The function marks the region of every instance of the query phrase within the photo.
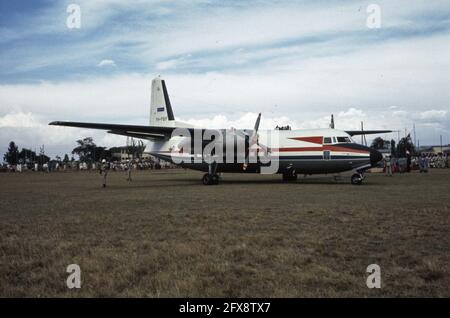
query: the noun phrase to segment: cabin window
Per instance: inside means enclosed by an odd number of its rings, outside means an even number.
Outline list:
[[[351,143],[351,141],[349,137],[337,137],[337,141],[340,143]]]
[[[331,155],[330,151],[323,151],[323,159],[325,160],[329,160],[331,159]]]
[[[331,137],[324,137],[323,141],[325,145],[326,144],[331,144],[332,142],[332,141]]]
[[[337,137],[333,137],[333,143],[337,143],[336,138]]]

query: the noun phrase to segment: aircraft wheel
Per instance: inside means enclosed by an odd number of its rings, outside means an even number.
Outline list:
[[[203,184],[206,185],[211,185],[212,183],[212,176],[209,174],[205,174],[202,179]]]
[[[363,179],[361,175],[359,174],[353,174],[351,178],[351,184],[355,185],[359,185],[361,184]]]
[[[297,174],[295,170],[296,169],[291,169],[284,173],[283,174],[283,181],[287,182],[289,181],[293,181],[297,180]]]
[[[202,181],[204,185],[217,185],[219,182],[219,176],[217,174],[213,175],[207,173],[203,176]]]

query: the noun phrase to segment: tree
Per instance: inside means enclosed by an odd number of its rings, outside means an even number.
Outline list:
[[[107,159],[105,160],[110,161],[112,160],[112,154],[110,150],[111,149],[106,149],[102,147],[104,149],[100,152],[99,150],[98,155],[98,160],[96,161],[99,161],[103,159]]]
[[[4,159],[8,164],[15,165],[18,163],[19,155],[18,147],[17,146],[14,142],[15,141],[11,141],[9,145],[8,150],[4,155]]]
[[[63,161],[64,163],[68,163],[69,161],[69,159],[68,154],[65,154]]]
[[[391,155],[393,156],[397,156],[396,145],[395,140],[392,139],[391,142]]]
[[[94,142],[92,137],[88,137],[81,140],[77,140],[78,147],[77,145],[77,147],[73,149],[72,154],[75,154],[79,156],[80,161],[85,162],[92,162],[95,149],[96,146]]]
[[[19,154],[19,162],[23,164],[32,163],[36,161],[36,153],[30,149],[22,148],[22,149]]]
[[[107,152],[106,147],[98,147],[93,141],[93,137],[88,137],[81,140],[77,140],[78,146],[72,150],[72,154],[78,155],[81,162],[88,162],[90,163],[99,161],[104,157],[108,156]]]
[[[371,148],[379,150],[380,149],[388,149],[391,147],[391,143],[392,141],[382,139],[381,137],[377,137],[372,141]]]
[[[385,140],[384,140],[380,137],[375,138],[372,142],[371,147],[371,148],[376,149],[382,149],[384,148]]]
[[[400,140],[397,146],[397,155],[400,157],[406,157],[406,152],[408,151],[412,156],[415,152],[415,148],[413,143],[412,142],[410,135],[408,133],[408,136],[401,139]]]
[[[49,157],[44,154],[39,154],[36,158],[37,162],[41,165],[42,165],[49,162],[50,161],[50,157]]]

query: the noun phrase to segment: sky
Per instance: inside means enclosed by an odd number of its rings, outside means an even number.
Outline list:
[[[204,0],[159,1],[80,0],[62,1],[44,0],[26,1],[0,1],[0,162],[10,140],[14,140],[19,146],[38,150],[42,144],[49,156],[70,154],[77,139],[90,136],[100,146],[117,146],[126,144],[126,137],[110,135],[102,131],[50,126],[49,121],[60,120],[141,124],[148,124],[151,79],[157,76],[165,78],[176,119],[209,128],[252,128],[258,113],[262,113],[261,129],[269,129],[288,124],[297,129],[329,127],[330,114],[334,114],[337,129],[359,129],[362,120],[366,129],[386,129],[399,130],[400,137],[416,128],[416,141],[422,145],[438,144],[441,134],[445,145],[450,143],[450,1],[375,1],[226,1]],[[79,28],[74,27],[76,15],[71,4],[75,4],[79,10]],[[398,133],[382,135],[386,139],[397,139]]]

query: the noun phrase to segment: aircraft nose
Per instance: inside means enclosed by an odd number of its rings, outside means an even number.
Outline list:
[[[375,166],[378,162],[382,160],[382,154],[378,151],[374,149],[370,149],[370,161],[372,166]]]

